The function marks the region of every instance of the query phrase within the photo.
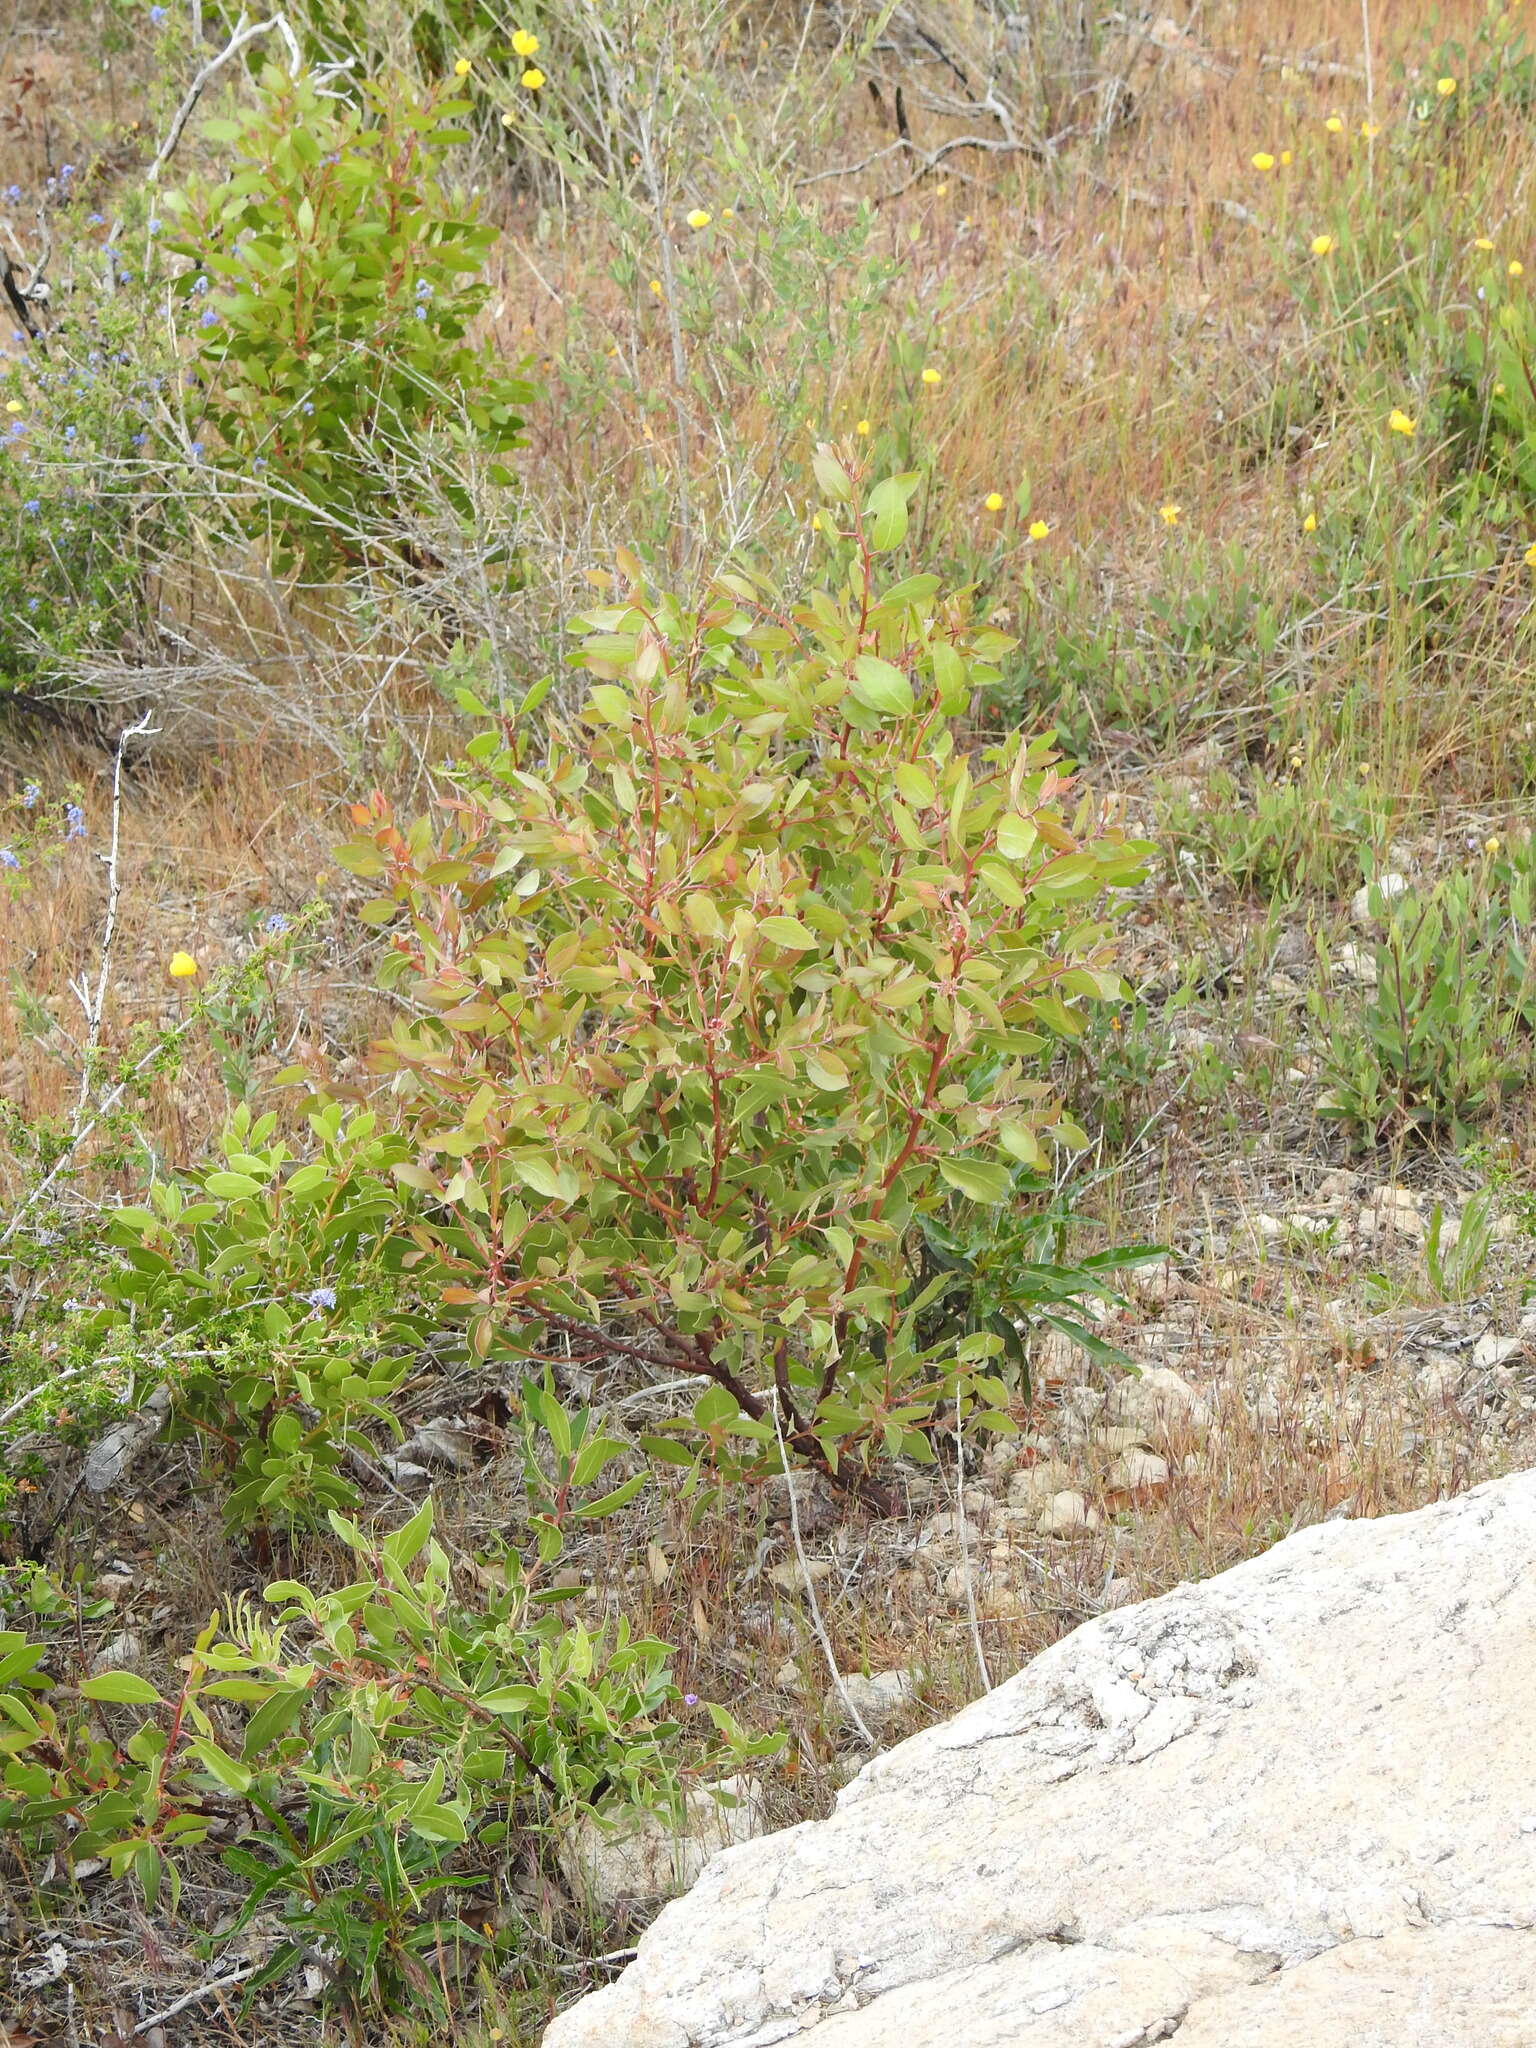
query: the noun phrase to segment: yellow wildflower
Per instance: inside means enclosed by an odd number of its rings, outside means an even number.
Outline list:
[[[1486,237],[1478,237],[1474,242],[1474,248],[1485,253],[1492,252],[1495,246],[1493,239]]]
[[[13,415],[22,413],[24,409],[22,402],[12,399],[6,403],[5,411]]]
[[[726,208],[722,210],[722,221],[728,223],[733,221],[735,217],[734,210],[730,208]]]
[[[526,60],[536,55],[539,48],[539,40],[536,35],[520,28],[514,32],[511,39],[511,46],[515,55]]]
[[[812,514],[811,523],[812,530],[818,532],[821,530],[821,520],[819,512]]]
[[[1279,161],[1282,167],[1289,167],[1292,162],[1292,152],[1289,150],[1283,150],[1280,155]]]
[[[1312,239],[1310,246],[1311,252],[1315,257],[1325,257],[1331,253],[1335,246],[1334,238],[1325,234],[1320,234]]]
[[[695,230],[702,230],[710,224],[711,216],[707,211],[701,208],[694,208],[686,217],[688,226]]]
[[[866,418],[858,420],[855,431],[858,436],[867,437],[871,431],[870,421]]]
[[[1270,172],[1275,166],[1275,158],[1271,153],[1261,151],[1254,154],[1251,159],[1252,166],[1261,172]]]
[[[1525,552],[1524,558],[1526,565],[1536,570],[1536,543],[1532,543]]]
[[[177,951],[172,956],[168,964],[168,971],[171,977],[180,980],[195,978],[199,970],[196,962],[192,956],[184,951]]]
[[[1004,501],[1000,493],[993,491],[988,494],[984,501],[985,509],[990,512],[995,513],[1002,510]]]
[[[1494,856],[1500,851],[1501,842],[1497,835],[1491,835],[1484,841],[1484,850],[1487,855]]]
[[[1518,278],[1524,275],[1524,266],[1518,259],[1510,261],[1507,267],[1508,275],[1513,278]]]
[[[1453,77],[1442,77],[1437,80],[1436,89],[1437,94],[1443,98],[1448,98],[1455,94],[1457,87],[1457,80]]]
[[[1388,424],[1391,431],[1405,437],[1413,437],[1416,432],[1416,421],[1399,408],[1394,408],[1390,414]]]
[[[1051,529],[1048,523],[1042,519],[1033,520],[1028,529],[1028,535],[1031,541],[1042,541],[1049,537]]]
[[[1360,133],[1363,138],[1369,140],[1374,139],[1381,131],[1381,124],[1368,121],[1362,121]]]
[[[1328,116],[1324,124],[1326,131],[1332,134],[1341,134],[1344,130],[1344,122],[1340,116],[1336,114]]]
[[[466,78],[470,74],[472,67],[470,61],[465,58],[459,58],[454,67],[454,75],[460,79]]]
[[[541,89],[545,82],[545,76],[541,70],[535,66],[531,66],[521,74],[520,83],[527,89],[534,91]]]
[[[663,296],[663,287],[660,280],[653,278],[649,283],[649,288],[652,293],[659,298]]]
[[[1159,509],[1159,516],[1167,526],[1172,527],[1177,524],[1181,515],[1182,508],[1179,504],[1172,502],[1166,502]]]
[[[925,385],[936,386],[942,382],[942,373],[937,369],[930,366],[923,369],[921,373],[921,380]]]
[[[1308,512],[1302,523],[1303,531],[1310,534],[1317,530],[1318,521],[1315,512]]]
[[[504,128],[511,129],[515,124],[515,117],[511,111],[502,113],[501,124]]]

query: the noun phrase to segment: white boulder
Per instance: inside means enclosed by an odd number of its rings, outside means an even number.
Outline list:
[[[1173,2037],[1185,2048],[1532,2048],[1536,2026],[1536,1477],[1527,1472],[1408,1516],[1318,1524],[1217,1578],[1090,1621],[959,1716],[876,1758],[841,1794],[835,1815],[724,1852],[646,1934],[631,1968],[552,2023],[544,2048],[763,2048],[811,2034],[820,2048],[1131,2048]]]

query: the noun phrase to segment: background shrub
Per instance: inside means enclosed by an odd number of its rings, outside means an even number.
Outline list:
[[[166,247],[196,267],[177,285],[177,299],[202,375],[202,420],[236,487],[261,485],[245,498],[255,530],[269,537],[279,566],[297,557],[311,570],[360,555],[390,532],[402,463],[414,469],[433,436],[495,458],[518,446],[529,384],[501,370],[469,330],[488,297],[482,270],[494,236],[467,195],[443,184],[444,153],[466,137],[458,124],[467,107],[441,89],[417,100],[397,85],[359,84],[360,105],[322,91],[312,75],[291,77],[274,65],[264,71],[254,103],[205,127],[233,156],[230,176],[194,180],[164,201],[176,230]],[[492,478],[508,483],[511,474],[497,462]]]

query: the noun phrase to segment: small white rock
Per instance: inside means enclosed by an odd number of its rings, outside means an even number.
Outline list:
[[[1097,1447],[1114,1456],[1137,1448],[1143,1444],[1145,1431],[1135,1425],[1116,1425],[1095,1429],[1092,1433],[1092,1440]],[[1068,1478],[1062,1485],[1070,1486],[1076,1482]]]
[[[1477,1340],[1473,1347],[1472,1362],[1475,1368],[1488,1369],[1502,1366],[1525,1350],[1525,1340],[1518,1336],[1500,1336],[1489,1334]]]
[[[1118,1459],[1109,1474],[1107,1484],[1114,1490],[1133,1491],[1163,1487],[1168,1484],[1171,1469],[1163,1457],[1142,1449],[1134,1449],[1127,1452]]]
[[[1287,1230],[1295,1236],[1317,1240],[1326,1239],[1337,1227],[1337,1219],[1298,1211],[1288,1215],[1285,1220]]]
[[[663,1816],[647,1811],[619,1813],[603,1819],[583,1811],[557,1832],[557,1856],[568,1885],[594,1907],[613,1914],[654,1905],[689,1888],[715,1851],[768,1832],[760,1788],[748,1777],[736,1776],[686,1792],[684,1826],[676,1831]]]
[[[1364,885],[1354,895],[1351,902],[1351,916],[1356,925],[1366,927],[1379,923],[1387,910],[1407,893],[1409,886],[1407,879],[1400,873],[1391,872],[1382,875],[1375,882]]]
[[[1130,1270],[1126,1276],[1127,1289],[1139,1301],[1156,1305],[1175,1299],[1183,1292],[1183,1283],[1175,1272],[1170,1259],[1164,1256]]]
[[[1013,1507],[1029,1507],[1076,1486],[1076,1477],[1068,1466],[1054,1458],[1015,1470],[1009,1482],[1008,1501]]]
[[[882,1742],[911,1717],[920,1689],[923,1674],[911,1666],[870,1674],[840,1674],[840,1686],[829,1687],[823,1702],[826,1721],[839,1728],[856,1729],[852,1710],[856,1710],[877,1743]]]
[[[1036,1525],[1037,1533],[1045,1536],[1066,1539],[1080,1538],[1098,1529],[1101,1523],[1097,1512],[1089,1507],[1083,1495],[1074,1491],[1064,1491],[1054,1496],[1044,1508]]]
[[[1341,947],[1333,962],[1333,971],[1338,979],[1368,988],[1375,987],[1378,979],[1376,962],[1373,951],[1368,947],[1347,943]]]
[[[104,1642],[93,1658],[91,1668],[94,1675],[135,1666],[141,1661],[144,1653],[142,1639],[131,1631],[123,1631]]]
[[[819,1585],[830,1578],[833,1569],[830,1561],[822,1559],[808,1559],[803,1570],[799,1558],[793,1558],[770,1567],[766,1575],[771,1583],[783,1591],[804,1596],[809,1585]]]
[[[1134,1427],[1146,1435],[1180,1424],[1203,1427],[1209,1420],[1209,1408],[1199,1392],[1181,1374],[1169,1367],[1144,1367],[1136,1374],[1127,1376],[1116,1383],[1110,1398],[1109,1413],[1114,1422]]]

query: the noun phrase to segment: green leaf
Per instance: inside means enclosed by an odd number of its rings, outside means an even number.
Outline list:
[[[118,1704],[162,1706],[166,1703],[150,1682],[138,1675],[127,1671],[112,1671],[83,1680],[80,1687],[81,1695],[88,1699]]]
[[[1016,813],[1007,813],[999,819],[996,830],[998,850],[1008,859],[1022,859],[1027,857],[1039,842],[1039,834],[1032,821]]]
[[[623,1482],[619,1487],[593,1501],[574,1509],[575,1519],[591,1521],[601,1519],[616,1512],[635,1498],[645,1485],[649,1475],[642,1471]]]
[[[860,655],[854,660],[850,687],[855,700],[884,717],[904,717],[911,714],[915,701],[911,684],[903,674],[890,663],[872,655]]]
[[[249,1791],[252,1781],[252,1773],[247,1767],[229,1756],[211,1741],[198,1737],[191,1737],[188,1746],[197,1756],[211,1776],[227,1790],[242,1796]]]
[[[455,1808],[445,1805],[434,1805],[411,1813],[408,1823],[410,1831],[431,1840],[460,1844],[468,1839],[466,1824]]]
[[[908,499],[917,481],[915,474],[884,479],[875,485],[866,504],[867,536],[871,547],[878,552],[892,551],[905,539],[909,524]]]
[[[818,942],[816,935],[803,923],[793,916],[775,915],[759,920],[757,928],[760,935],[770,943],[789,950],[805,951],[816,948]]]
[[[812,464],[818,487],[830,504],[851,504],[854,494],[853,482],[848,472],[829,447],[824,444],[818,447],[813,455]]]
[[[936,796],[936,787],[929,772],[917,764],[904,762],[898,764],[894,772],[895,783],[900,794],[908,803],[924,808],[932,804]]]
[[[513,1685],[500,1688],[478,1697],[477,1704],[486,1711],[496,1716],[519,1717],[544,1705],[544,1696],[538,1687],[530,1685]]]
[[[412,1563],[429,1539],[433,1526],[434,1508],[430,1495],[403,1526],[385,1539],[382,1547],[384,1554],[402,1568]]]
[[[847,1066],[837,1055],[823,1051],[814,1051],[806,1056],[805,1066],[807,1074],[817,1088],[825,1092],[837,1092],[848,1089],[850,1077]]]
[[[511,1163],[519,1179],[541,1196],[570,1205],[577,1200],[581,1191],[580,1179],[568,1168],[558,1168],[547,1154],[526,1152],[513,1153]]]
[[[634,706],[629,694],[623,689],[613,684],[598,684],[593,687],[589,695],[588,708],[601,722],[617,726],[627,726],[633,721]]]
[[[948,1183],[972,1201],[993,1207],[1008,1198],[1012,1191],[1012,1179],[1008,1171],[998,1164],[967,1159],[949,1159],[941,1156],[937,1162],[941,1174]]]

